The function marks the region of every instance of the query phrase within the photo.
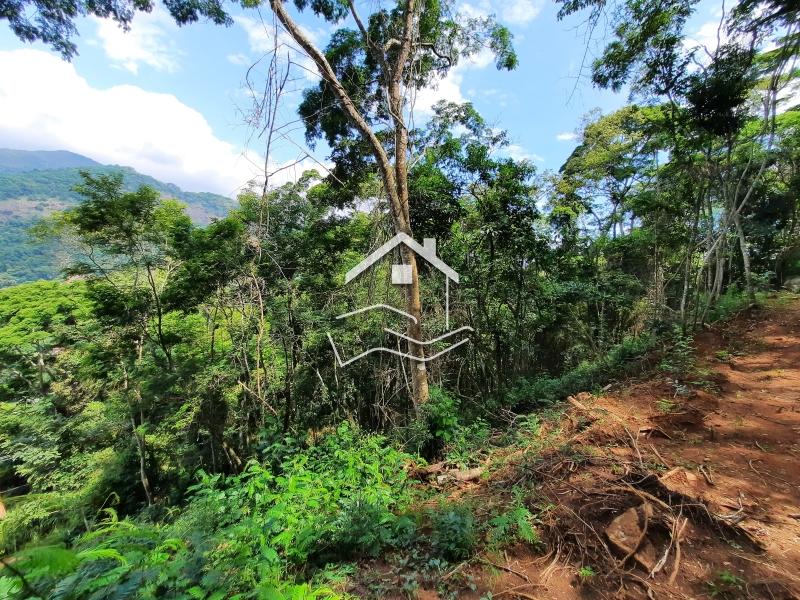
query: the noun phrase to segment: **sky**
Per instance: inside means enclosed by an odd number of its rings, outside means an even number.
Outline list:
[[[68,63],[42,43],[27,44],[18,40],[0,19],[0,147],[34,150],[71,150],[103,163],[125,165],[190,191],[209,191],[233,197],[264,169],[264,142],[247,122],[253,100],[245,81],[250,65],[252,82],[262,83],[266,66],[265,53],[271,49],[269,9],[242,9],[230,4],[235,23],[228,28],[200,22],[179,28],[161,6],[149,14],[138,13],[127,33],[111,21],[85,17],[78,21],[78,56]],[[459,9],[467,14],[493,14],[512,31],[520,66],[512,72],[498,71],[486,52],[456,66],[436,87],[420,91],[415,101],[415,123],[422,123],[436,100],[470,101],[492,126],[508,130],[511,140],[507,154],[530,160],[541,170],[557,170],[575,146],[576,133],[584,116],[595,108],[607,113],[627,103],[627,94],[594,89],[585,72],[603,37],[587,47],[580,16],[559,22],[556,17],[557,7],[551,0],[460,0]],[[279,121],[287,124],[286,135],[275,142],[267,162],[275,184],[298,175],[302,170],[326,165],[326,147],[306,148],[301,126],[292,126],[303,88],[316,84],[308,58],[292,54],[300,67],[281,103]],[[722,0],[702,0],[687,29],[699,42],[715,35]],[[316,45],[324,46],[335,27],[308,13],[295,16]],[[376,0],[357,0],[357,6],[365,12]]]

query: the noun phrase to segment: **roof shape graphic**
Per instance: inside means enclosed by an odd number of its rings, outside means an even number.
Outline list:
[[[402,243],[442,272],[449,279],[459,283],[459,274],[436,256],[435,240],[426,238],[424,246],[417,242],[406,233],[400,232],[373,252],[357,265],[346,273],[345,283],[349,283],[373,265],[389,252]]]

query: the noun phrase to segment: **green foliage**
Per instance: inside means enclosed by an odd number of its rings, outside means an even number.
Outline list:
[[[460,468],[465,468],[477,466],[489,451],[491,447],[489,441],[491,430],[487,422],[479,418],[473,422],[460,426],[455,430],[453,438],[444,448],[446,461],[456,465]]]
[[[442,505],[429,515],[432,529],[430,536],[433,548],[440,556],[453,561],[463,560],[469,557],[473,552],[478,539],[476,523],[471,510],[467,505],[461,504]]]
[[[714,305],[708,312],[707,318],[711,323],[721,321],[734,315],[738,312],[749,307],[753,302],[742,290],[736,287],[731,287],[718,297]],[[758,303],[759,297],[763,303],[766,294],[759,293],[755,295]]]
[[[436,387],[430,390],[430,399],[423,408],[424,413],[431,435],[437,440],[444,444],[451,442],[454,438],[459,424],[458,419],[458,402],[440,388]]]
[[[736,598],[741,597],[744,591],[744,587],[746,583],[744,579],[726,570],[724,570],[718,573],[714,581],[708,581],[709,593],[712,598]]]
[[[524,504],[524,492],[517,487],[512,490],[513,496],[513,502],[508,509],[492,518],[489,522],[488,541],[491,546],[501,547],[519,542],[524,542],[538,548],[542,543],[534,526],[535,517]]]
[[[591,565],[586,565],[579,568],[578,575],[581,580],[586,581],[590,580],[595,577],[597,573]]]
[[[673,331],[667,344],[668,352],[660,364],[660,368],[679,381],[685,380],[694,365],[695,360],[693,342],[692,336],[684,334],[677,326]]]
[[[306,451],[291,455],[275,474],[252,462],[242,474],[223,481],[217,476],[206,476],[201,484],[193,488],[195,497],[189,514],[217,514],[225,525],[231,520],[243,520],[231,526],[236,541],[224,550],[224,555],[257,552],[264,539],[273,549],[274,558],[300,564],[316,556],[322,556],[341,545],[346,551],[367,550],[371,554],[379,552],[383,545],[391,543],[408,524],[390,514],[409,501],[403,465],[410,458],[384,445],[384,440],[376,436],[364,436],[343,424],[335,433],[325,437]]]
[[[331,598],[340,596],[327,586],[294,581],[296,570],[309,560],[324,563],[324,557],[345,558],[355,553],[377,556],[384,547],[408,545],[415,531],[413,520],[392,513],[409,501],[403,466],[408,457],[387,446],[382,438],[363,434],[346,425],[286,459],[274,473],[252,461],[240,475],[224,478],[206,475],[190,490],[191,502],[170,525],[154,525],[141,521],[119,520],[114,510],[106,510],[106,518],[77,541],[73,548],[34,546],[16,555],[14,564],[37,589],[50,589],[63,598],[122,597],[134,588],[139,598],[155,598],[167,593],[207,599],[221,592],[242,594],[242,598]]]
[[[545,406],[572,394],[601,387],[612,380],[641,367],[638,361],[648,352],[656,347],[656,337],[652,335],[643,335],[635,338],[628,338],[614,347],[605,355],[594,361],[587,361],[559,377],[542,377],[518,382],[508,395],[510,404],[518,409],[533,406]]]

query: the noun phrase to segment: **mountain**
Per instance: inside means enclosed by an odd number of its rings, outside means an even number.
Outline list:
[[[30,151],[0,148],[0,172],[27,171],[38,169],[85,168],[102,166],[101,164],[87,157],[68,151]]]
[[[67,151],[29,151],[0,149],[0,287],[38,279],[51,279],[57,277],[64,266],[70,262],[70,257],[54,243],[35,243],[30,241],[26,230],[40,218],[59,210],[70,208],[80,202],[80,196],[73,189],[80,181],[80,171],[85,170],[94,174],[122,172],[126,189],[134,190],[143,185],[148,185],[159,191],[163,197],[178,199],[187,205],[187,214],[198,224],[207,224],[212,218],[224,216],[235,204],[230,198],[212,193],[185,192],[173,184],[165,183],[125,166],[103,165],[87,157]]]

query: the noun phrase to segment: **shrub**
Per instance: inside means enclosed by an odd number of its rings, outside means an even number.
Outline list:
[[[634,369],[639,367],[638,360],[655,347],[657,341],[655,335],[644,334],[634,337],[626,338],[603,356],[593,361],[584,361],[575,368],[557,377],[546,376],[520,379],[512,386],[507,394],[508,403],[517,411],[529,408],[546,406],[581,391],[591,390],[606,384],[613,378],[620,378],[631,373]]]
[[[432,513],[431,518],[432,531],[431,536],[432,546],[438,554],[449,560],[462,560],[469,557],[472,553],[477,540],[475,521],[471,510],[465,505],[447,505]]]
[[[456,427],[452,439],[446,446],[446,460],[463,468],[477,465],[489,450],[489,437],[491,433],[489,425],[483,419],[479,419],[469,425]]]
[[[99,527],[80,538],[72,549],[58,549],[63,570],[42,570],[40,557],[50,551],[31,549],[32,555],[21,555],[15,564],[41,591],[58,598],[103,598],[126,597],[135,591],[139,598],[173,597],[216,598],[235,596],[242,598],[336,598],[341,596],[326,586],[297,581],[299,566],[320,557],[341,557],[357,551],[375,555],[385,546],[408,544],[415,528],[410,520],[392,513],[409,501],[404,465],[409,457],[386,445],[382,437],[365,435],[345,424],[314,445],[285,458],[275,473],[252,461],[242,474],[227,478],[205,475],[191,490],[193,496],[187,508],[171,524],[157,525],[117,519],[113,510]],[[26,592],[3,580],[0,585],[21,599]]]
[[[386,446],[382,437],[364,435],[347,425],[341,425],[336,432],[324,437],[314,446],[289,458],[282,464],[278,473],[273,473],[252,461],[242,474],[223,482],[217,477],[206,477],[200,485],[195,487],[197,510],[207,510],[208,503],[219,507],[220,514],[233,516],[230,535],[233,540],[225,552],[259,553],[264,543],[282,560],[296,564],[303,563],[313,555],[334,553],[339,542],[352,547],[356,540],[342,533],[347,526],[347,514],[357,508],[369,508],[359,519],[371,516],[378,521],[370,524],[379,530],[391,521],[391,511],[404,505],[408,500],[404,465],[410,457]],[[378,533],[373,541],[386,538],[385,534]],[[373,543],[365,539],[355,544]]]
[[[490,529],[488,535],[489,544],[493,546],[501,546],[507,544],[511,544],[522,541],[538,547],[542,543],[533,525],[534,516],[523,503],[523,492],[518,488],[514,488],[514,499],[512,505],[505,511],[492,518],[489,522]]]
[[[423,413],[427,422],[430,433],[434,439],[439,440],[445,444],[451,441],[454,437],[459,424],[458,417],[459,403],[439,387],[431,387],[429,401],[423,406]]]
[[[671,335],[668,339],[668,346],[669,350],[666,354],[660,365],[661,369],[669,374],[678,381],[684,380],[689,374],[695,362],[693,343],[692,337],[683,333],[679,327],[675,326]]]
[[[420,409],[419,415],[407,425],[396,432],[396,437],[407,450],[423,456],[429,459],[433,457],[440,456],[445,447],[453,441],[459,433],[459,402],[450,396],[442,389],[431,385],[429,400]]]
[[[361,498],[357,497],[346,503],[333,525],[332,546],[337,558],[361,555],[377,557],[385,547],[405,547],[412,541],[416,528],[414,521],[406,516],[397,516],[382,505],[363,501]]]

